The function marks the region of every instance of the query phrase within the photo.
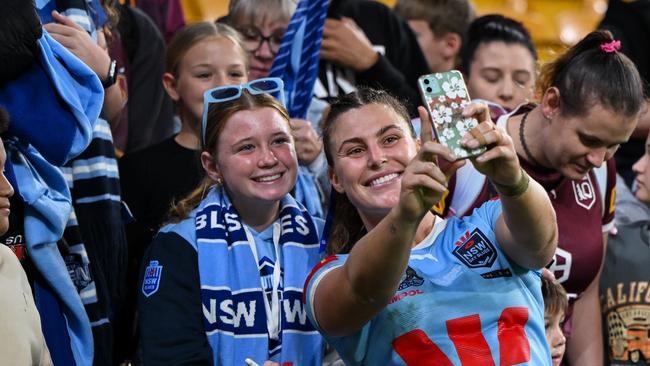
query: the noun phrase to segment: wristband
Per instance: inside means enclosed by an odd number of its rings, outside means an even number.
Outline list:
[[[519,180],[515,184],[511,185],[502,185],[495,182],[492,182],[500,196],[511,197],[519,197],[528,190],[530,179],[528,175],[523,168],[519,168],[521,169],[521,176]]]
[[[111,60],[109,67],[108,73],[105,79],[101,80],[102,85],[104,89],[106,89],[111,86],[115,84],[117,77],[117,72],[116,68],[117,64],[116,60]]]

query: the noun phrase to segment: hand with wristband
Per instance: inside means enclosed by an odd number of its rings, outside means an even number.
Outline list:
[[[125,105],[127,100],[127,92],[125,83],[117,83],[118,77],[117,62],[111,58],[107,50],[106,40],[102,29],[98,29],[96,42],[88,32],[70,18],[56,11],[52,11],[52,18],[57,22],[45,24],[43,28],[56,40],[93,70],[100,80],[105,90],[104,106],[102,110],[104,118],[112,124],[117,118]],[[113,88],[116,84],[120,87]]]
[[[524,193],[528,186],[528,176],[521,167],[514,146],[512,139],[504,130],[497,128],[490,118],[490,112],[486,105],[479,103],[469,105],[463,112],[463,116],[474,116],[480,124],[468,132],[460,142],[468,148],[476,148],[480,146],[487,146],[489,150],[471,161],[477,170],[488,177],[501,196],[518,196]]]
[[[112,61],[107,51],[91,38],[91,36],[79,25],[69,18],[56,11],[52,11],[52,16],[56,23],[48,23],[43,26],[53,38],[60,43],[81,60],[94,71],[103,83],[111,77],[110,72],[112,65]]]
[[[420,138],[416,138],[405,107],[384,91],[361,88],[355,92],[333,100],[322,127],[325,152],[329,165],[336,214],[332,216],[326,250],[330,255],[315,266],[305,283],[304,297],[308,317],[346,364],[416,364],[424,353],[435,354],[436,364],[482,364],[495,358],[494,349],[499,350],[497,364],[550,364],[551,357],[545,337],[541,298],[538,270],[551,260],[557,241],[557,228],[550,200],[540,185],[523,174],[511,140],[503,131],[494,128],[485,105],[473,105],[465,110],[465,117],[477,117],[481,123],[462,142],[469,147],[488,146],[488,150],[473,161],[499,186],[503,197],[483,204],[465,217],[443,219],[429,209],[445,195],[450,175],[463,164],[447,147],[432,140],[432,121],[425,109],[419,108],[422,127]],[[497,329],[521,329],[521,337],[506,348],[495,343]],[[446,166],[438,165],[437,157],[453,162]]]

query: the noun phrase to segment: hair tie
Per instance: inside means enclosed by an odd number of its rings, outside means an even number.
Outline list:
[[[600,45],[600,49],[604,52],[606,53],[610,53],[615,52],[619,50],[621,46],[621,44],[619,40],[613,40],[610,42],[604,42]]]

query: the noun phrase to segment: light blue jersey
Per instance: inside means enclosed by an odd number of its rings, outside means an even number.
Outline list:
[[[487,201],[469,217],[438,220],[428,237],[412,249],[407,269],[391,302],[356,334],[343,337],[324,336],[337,350],[347,365],[482,365],[551,365],[551,357],[545,336],[543,299],[541,293],[540,273],[523,268],[510,261],[498,245],[493,229],[501,212],[501,201]],[[331,270],[344,264],[347,255],[329,256],[315,267],[307,281],[305,290],[308,316],[316,324],[313,306],[313,296],[320,280]]]

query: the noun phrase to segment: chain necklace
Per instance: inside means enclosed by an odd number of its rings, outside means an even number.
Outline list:
[[[529,112],[528,110],[523,116],[521,123],[519,127],[519,136],[521,143],[521,144],[526,155],[526,156],[530,162],[537,166],[542,166],[533,156],[526,143],[524,131],[525,125]]]

